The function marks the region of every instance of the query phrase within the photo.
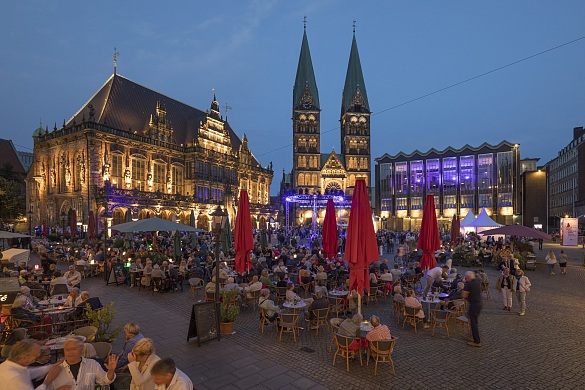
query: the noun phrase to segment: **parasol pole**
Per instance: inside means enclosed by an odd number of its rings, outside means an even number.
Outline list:
[[[358,314],[361,315],[361,295],[358,291],[357,305],[358,309]]]

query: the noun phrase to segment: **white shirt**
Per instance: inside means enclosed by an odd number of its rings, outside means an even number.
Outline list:
[[[105,373],[98,362],[92,359],[82,358],[80,368],[78,373],[77,380],[75,380],[67,362],[63,361],[61,365],[63,369],[52,384],[52,389],[57,389],[62,386],[67,385],[71,386],[71,390],[94,390],[95,384],[106,385],[111,383],[114,381],[108,379],[106,372]]]
[[[430,277],[436,280],[437,279],[441,277],[442,273],[442,267],[435,267],[427,272],[427,277]]]
[[[31,379],[38,379],[47,374],[51,367],[51,365],[38,367],[28,368],[7,359],[4,363],[0,364],[0,390],[12,390],[16,389],[23,390],[42,390],[46,389],[46,385],[42,384],[35,389],[33,387]]]
[[[163,384],[155,387],[156,390],[193,390],[193,386],[192,382],[187,375],[177,368],[175,373],[168,387]]]
[[[130,390],[154,390],[156,385],[154,383],[151,377],[151,369],[154,364],[161,358],[156,355],[152,353],[146,361],[142,368],[142,371],[139,370],[139,362],[131,362],[128,364],[128,368],[132,376],[132,380],[130,386]]]

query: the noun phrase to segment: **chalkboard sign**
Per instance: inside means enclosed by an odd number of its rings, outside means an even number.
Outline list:
[[[107,281],[107,285],[112,284],[121,285],[119,284],[124,284],[126,277],[124,270],[124,267],[122,263],[114,263],[111,267]]]
[[[8,277],[4,278],[0,278],[0,304],[12,304],[17,295],[20,293],[20,286],[17,277]]]
[[[200,346],[202,341],[206,341],[216,339],[220,340],[219,321],[219,304],[214,302],[208,302],[204,303],[193,304],[190,320],[187,341],[193,337],[197,337],[198,346]]]

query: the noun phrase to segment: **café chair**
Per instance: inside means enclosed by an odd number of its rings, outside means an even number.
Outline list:
[[[338,317],[340,312],[343,311],[343,297],[332,296],[328,296],[329,310],[330,308],[331,313],[335,313],[335,316]]]
[[[466,329],[467,331],[467,335],[469,338],[470,334],[470,325],[468,317],[466,315],[462,315],[455,318],[455,326],[453,330],[454,335],[456,332],[457,326],[461,326],[462,331]]]
[[[215,292],[211,291],[205,291],[205,302],[214,302],[216,301],[215,296]]]
[[[258,304],[259,299],[261,290],[257,290],[251,292],[245,293],[245,299],[244,304],[251,304],[253,309],[253,311],[255,311]]]
[[[162,293],[163,285],[163,278],[161,277],[152,277],[151,287],[152,289],[152,296],[156,292]]]
[[[71,335],[85,336],[85,342],[90,343],[92,343],[95,339],[95,337],[97,333],[97,327],[93,326],[85,326],[80,328],[72,330]]]
[[[393,375],[395,376],[395,369],[393,361],[391,355],[393,351],[396,339],[392,338],[389,340],[369,341],[369,347],[367,353],[367,366],[369,366],[370,357],[374,359],[375,363],[375,368],[374,375],[377,376],[377,367],[379,362],[391,364],[392,370]]]
[[[267,318],[265,310],[262,308],[260,308],[260,321],[259,326],[261,330],[262,335],[263,334],[264,328],[264,326],[270,325],[271,323],[269,319]],[[274,324],[275,321],[271,322]]]
[[[418,312],[422,309],[411,307],[405,306],[404,309],[404,319],[402,327],[404,330],[404,326],[407,322],[414,327],[415,331],[416,334],[417,332],[417,324],[423,322],[423,319],[417,316]]]
[[[67,285],[65,284],[55,284],[52,289],[51,291],[51,295],[53,296],[60,295],[68,295],[69,293],[69,289]]]
[[[306,321],[308,322],[309,330],[316,330],[316,334],[318,337],[319,327],[324,326],[327,330],[327,319],[329,311],[328,306],[327,308],[317,309],[311,310],[308,315]]]
[[[378,304],[377,296],[378,294],[378,287],[372,287],[371,285],[370,290],[371,291],[367,294],[367,298],[366,303],[375,302],[377,306]]]
[[[333,361],[332,365],[335,366],[337,356],[345,358],[346,362],[346,369],[349,373],[349,360],[350,358],[354,359],[356,355],[359,356],[360,361],[360,365],[363,365],[362,357],[361,348],[350,347],[354,341],[361,342],[359,337],[349,337],[343,336],[337,333],[334,333],[334,338],[336,345],[336,349],[335,353],[333,357]]]
[[[292,333],[293,335],[294,342],[296,345],[296,338],[297,334],[300,334],[299,321],[300,323],[300,314],[292,313],[279,313],[279,324],[280,328],[279,337],[279,341],[282,341],[282,333]]]
[[[342,322],[343,322],[343,318],[332,318],[329,320],[329,324],[331,328],[333,334],[330,343],[329,348],[329,352],[332,352],[332,348],[335,341],[335,332],[336,334]]]
[[[204,287],[204,284],[203,279],[195,277],[189,279],[190,292],[192,293],[192,298],[195,299],[195,295],[197,294],[198,295],[200,291],[202,291]]]
[[[95,342],[91,343],[94,347],[96,351],[97,355],[97,357],[105,361],[106,361],[107,357],[111,354],[112,348],[112,347],[111,343],[105,342]]]
[[[276,292],[277,300],[276,304],[280,303],[281,302],[285,302],[286,300],[286,291],[287,291],[286,287],[276,287]]]
[[[489,288],[490,283],[489,281],[485,282],[483,280],[480,284],[480,290],[481,292],[486,294],[486,297],[489,301],[490,297]]]
[[[449,330],[450,316],[450,312],[445,310],[430,310],[431,327],[431,333],[434,337],[434,332],[436,327],[445,328],[447,333],[447,336],[450,337]]]
[[[31,292],[31,295],[40,300],[46,300],[48,296],[48,294],[46,290],[42,289],[31,289],[30,294]]]

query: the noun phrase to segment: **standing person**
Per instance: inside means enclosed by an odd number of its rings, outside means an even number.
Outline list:
[[[549,274],[552,275],[554,275],[554,267],[557,262],[556,256],[552,250],[551,249],[545,258],[547,265]]]
[[[467,271],[464,276],[465,282],[465,286],[461,296],[468,302],[468,310],[467,315],[469,320],[473,341],[468,341],[467,344],[476,347],[481,347],[478,325],[478,318],[482,308],[482,301],[481,290],[479,281],[475,277],[475,272],[471,271]]]
[[[516,274],[516,286],[517,298],[520,303],[521,307],[521,311],[519,313],[520,316],[524,316],[526,309],[526,294],[530,291],[531,283],[522,270],[518,270]]]
[[[449,266],[445,265],[441,267],[437,266],[427,272],[426,276],[426,280],[425,287],[423,293],[423,297],[425,297],[435,281],[441,281],[442,276],[443,272],[447,273],[449,269]]]
[[[514,281],[514,277],[510,273],[508,268],[504,268],[501,274],[497,280],[496,287],[498,291],[502,293],[503,300],[504,306],[503,310],[511,311],[513,297],[513,293],[515,286]]]
[[[561,250],[560,255],[559,264],[561,275],[566,275],[566,269],[568,258],[568,257],[564,251],[565,250]]]
[[[34,340],[27,339],[20,341],[14,345],[10,352],[8,359],[0,365],[0,390],[8,390],[12,389],[27,390],[34,390],[31,379],[38,379],[46,375],[43,383],[36,388],[36,390],[45,390],[55,379],[61,373],[61,366],[57,365],[50,366],[43,366],[27,369],[27,367],[34,363],[39,357],[41,353],[41,345]]]

